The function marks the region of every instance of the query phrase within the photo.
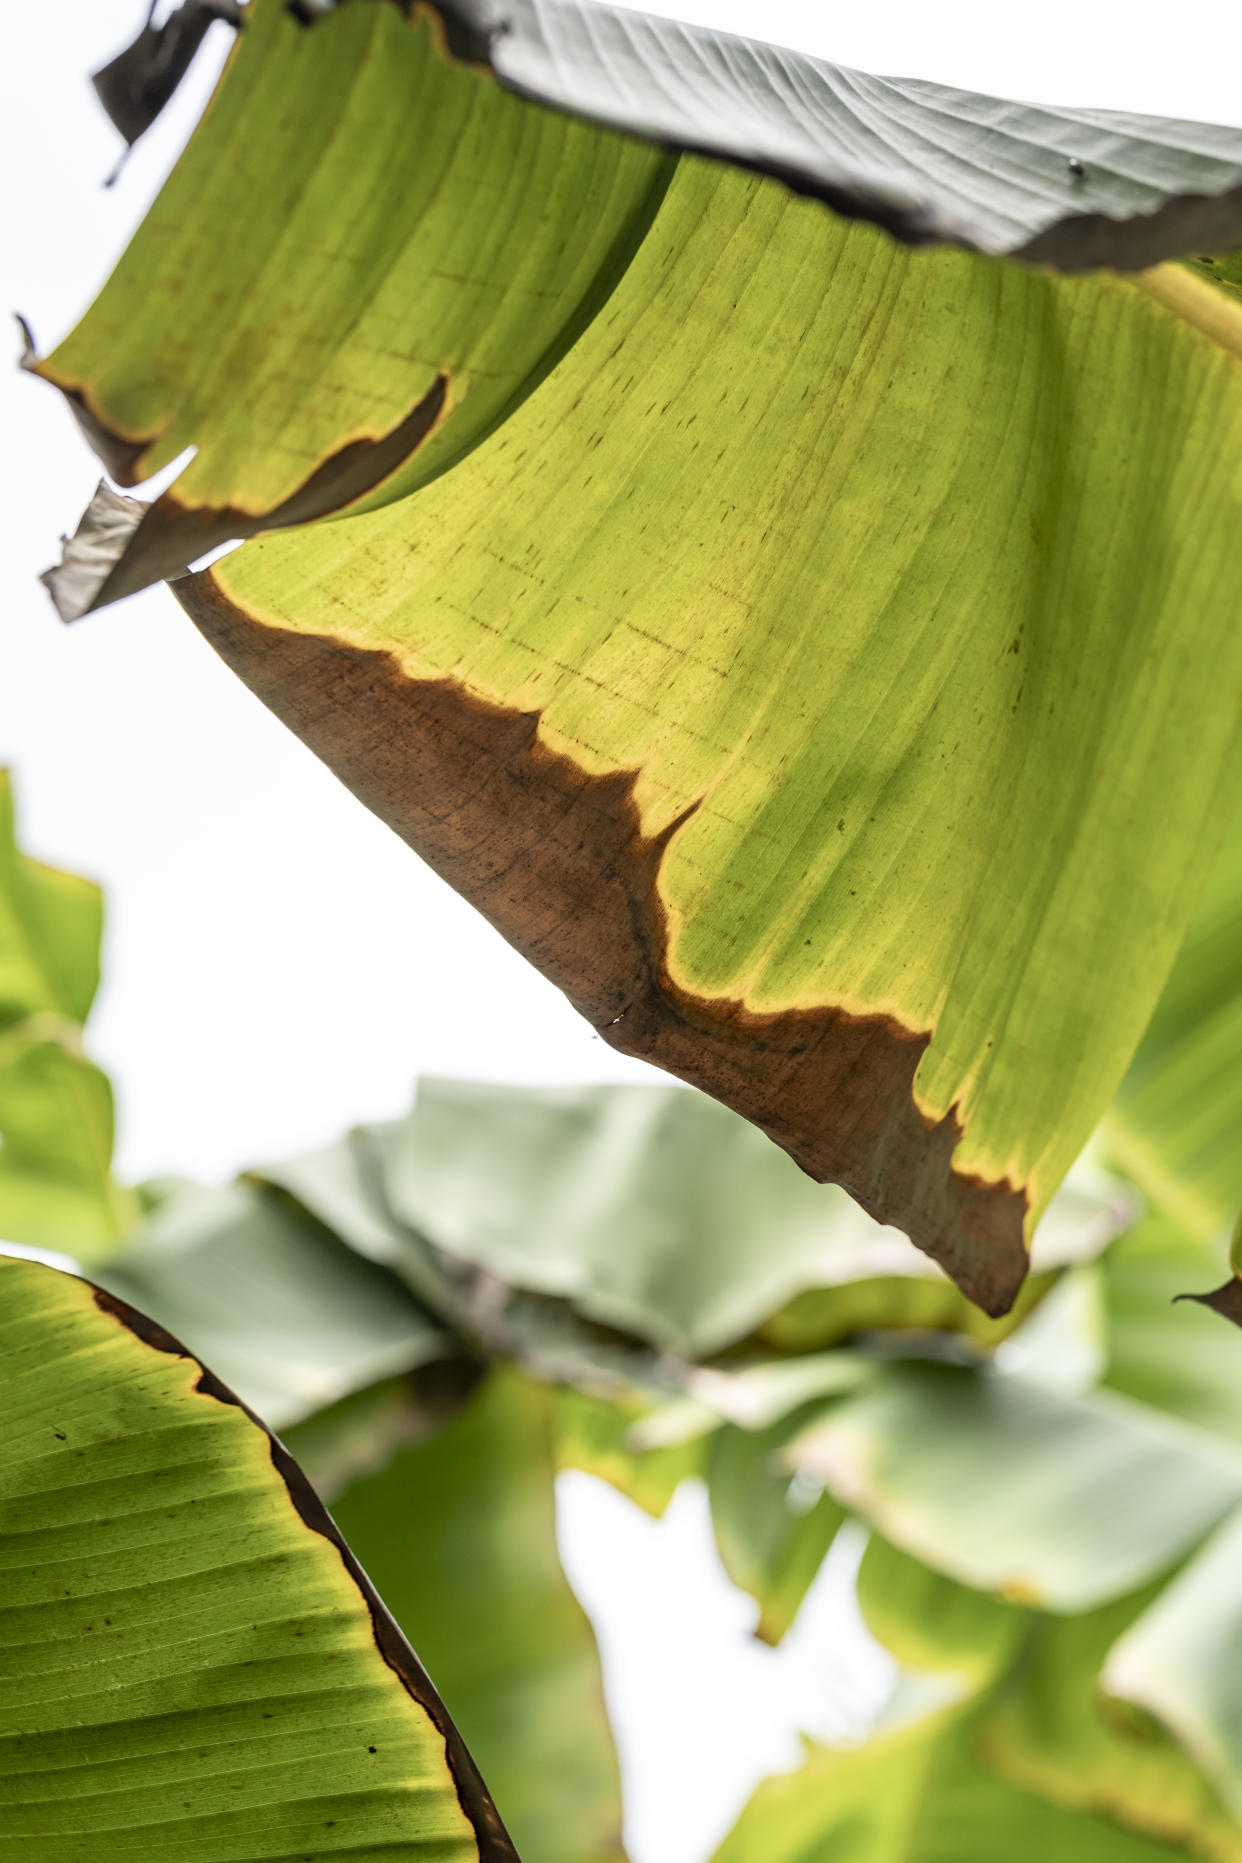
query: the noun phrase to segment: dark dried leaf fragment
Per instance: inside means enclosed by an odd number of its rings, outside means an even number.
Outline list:
[[[1242,1282],[1233,1277],[1222,1286],[1204,1294],[1188,1293],[1177,1296],[1176,1300],[1191,1300],[1208,1307],[1242,1329]]]
[[[93,85],[110,120],[131,147],[164,110],[186,73],[212,24],[219,19],[239,29],[243,12],[238,0],[184,0],[161,25],[154,25],[155,4],[153,0],[146,21],[131,44],[92,76]]]

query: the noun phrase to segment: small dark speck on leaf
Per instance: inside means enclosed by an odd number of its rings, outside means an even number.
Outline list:
[[[1067,160],[1067,167],[1072,177],[1077,180],[1085,178],[1085,168],[1080,159],[1071,155]]]
[[[56,1438],[61,1441],[67,1441],[67,1437],[65,1433],[59,1430],[54,1429],[53,1433]]]
[[[374,1746],[368,1746],[368,1752],[373,1755],[377,1753],[377,1748]]]

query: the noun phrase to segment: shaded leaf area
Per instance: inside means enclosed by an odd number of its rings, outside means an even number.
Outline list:
[[[1084,1610],[1167,1570],[1242,1500],[1242,1456],[1218,1438],[1105,1390],[1070,1397],[1025,1374],[905,1363],[888,1368],[799,1437],[788,1455],[905,1550],[954,1578],[1018,1602],[1064,1611]]]
[[[754,1332],[805,1347],[824,1345],[871,1324],[972,1329],[979,1318],[952,1285],[896,1231],[879,1227],[840,1190],[815,1184],[761,1133],[712,1100],[674,1087],[528,1089],[424,1078],[409,1120],[360,1135],[350,1143],[373,1163],[372,1198],[406,1238],[387,1258],[417,1286],[416,1252],[421,1239],[512,1286],[570,1301],[583,1317],[639,1336],[658,1348],[696,1359],[732,1346]],[[1084,1174],[1062,1199],[1041,1240],[1042,1286],[1053,1270],[1081,1253],[1094,1255],[1130,1216],[1116,1181]],[[310,1162],[271,1174],[294,1193],[310,1195]]]
[[[806,1484],[777,1459],[791,1431],[788,1424],[777,1424],[765,1430],[750,1431],[727,1425],[713,1435],[705,1468],[714,1534],[722,1564],[735,1585],[755,1598],[760,1607],[754,1635],[775,1645],[790,1627],[847,1512],[815,1483]]]
[[[430,1441],[402,1448],[382,1467],[335,1494],[332,1513],[351,1547],[427,1666],[487,1779],[503,1818],[522,1854],[552,1863],[576,1863],[622,1856],[620,1786],[593,1633],[562,1572],[556,1547],[553,1478],[556,1470],[552,1394],[510,1372],[494,1370],[466,1406]],[[293,1431],[289,1447],[303,1456],[302,1431]],[[305,1465],[318,1478],[313,1452]]]
[[[1236,1657],[1242,1627],[1237,1594],[1238,1559],[1242,1548],[1242,1513],[1232,1515],[1206,1545],[1199,1550],[1147,1611],[1130,1626],[1111,1650],[1103,1671],[1103,1686],[1121,1700],[1137,1703],[1174,1732],[1219,1790],[1235,1818],[1242,1818],[1242,1693]]]
[[[868,1629],[908,1669],[958,1675],[966,1688],[976,1690],[991,1682],[1011,1661],[1032,1620],[1030,1611],[999,1596],[969,1589],[899,1549],[875,1532],[871,1533],[855,1580],[858,1602]]]
[[[1107,1812],[1130,1826],[1217,1863],[1233,1863],[1242,1853],[1242,1825],[1238,1824],[1236,1794],[1223,1783],[1169,1718],[1159,1721],[1109,1691],[1113,1666],[1131,1625],[1161,1610],[1159,1590],[1151,1587],[1078,1617],[1037,1617],[1030,1627],[1018,1659],[982,1707],[976,1721],[975,1748],[1002,1777],[1075,1810]],[[1166,1591],[1175,1592],[1180,1580],[1175,1577]]]
[[[5,1604],[0,1665],[0,1857],[67,1863],[109,1851],[160,1863],[218,1863],[220,1858],[365,1857],[375,1863],[425,1857],[439,1863],[513,1863],[514,1852],[437,1695],[294,1463],[230,1392],[157,1327],[85,1283],[36,1263],[0,1259],[0,1356],[3,1360],[0,1484]]]
[[[1154,1584],[1084,1614],[1046,1615],[956,1583],[872,1535],[856,1580],[859,1603],[870,1631],[913,1673],[945,1678],[963,1703],[973,1700],[968,1723],[971,1750],[1007,1783],[1077,1811],[1108,1813],[1144,1833],[1221,1863],[1242,1853],[1242,1830],[1192,1753],[1149,1716],[1102,1693],[1101,1674],[1118,1639],[1161,1593]]]
[[[1230,487],[1242,443],[1242,326],[1234,300],[1183,271],[1071,281],[985,265],[956,254],[910,255],[765,183],[686,159],[605,307],[503,429],[411,502],[246,547],[178,590],[200,627],[239,673],[375,809],[556,981],[608,1041],[707,1088],[929,1251],[987,1311],[1003,1312],[1021,1284],[1032,1225],[1108,1102],[1159,995],[1237,794],[1230,593],[1238,535]]]
[[[1109,1144],[1125,1170],[1188,1231],[1211,1244],[1233,1224],[1242,1205],[1242,1152],[1237,1141],[1242,1125],[1242,820],[1235,820],[1189,927],[1178,958],[1108,1117]]]
[[[954,1287],[901,1236],[879,1228],[841,1192],[815,1185],[776,1147],[726,1108],[679,1088],[627,1087],[538,1090],[424,1079],[407,1119],[356,1129],[335,1146],[254,1171],[225,1192],[170,1185],[138,1236],[102,1270],[109,1284],[213,1359],[260,1410],[283,1424],[390,1372],[450,1359],[508,1358],[602,1401],[567,1424],[589,1454],[628,1456],[618,1420],[640,1392],[634,1423],[658,1400],[683,1392],[693,1407],[689,1437],[726,1419],[759,1428],[842,1383],[848,1360],[805,1349],[870,1330],[977,1336],[977,1316]],[[1055,1278],[1055,1262],[1098,1251],[1128,1209],[1114,1179],[1086,1172],[1052,1213],[1042,1288]],[[745,1370],[784,1326],[798,1338],[796,1358]],[[735,1378],[705,1383],[694,1368],[707,1359],[742,1367]],[[812,1296],[819,1302],[812,1326],[800,1310]]]
[[[1170,1863],[1185,1852],[1123,1830],[1105,1818],[1077,1815],[1043,1798],[1008,1785],[975,1761],[962,1715],[948,1713],[881,1735],[850,1753],[811,1748],[802,1770],[764,1782],[717,1853],[713,1863],[803,1863],[840,1853],[854,1863],[993,1863],[1001,1855],[1015,1863],[1120,1863]]]
[[[868,1627],[913,1675],[933,1676],[960,1704],[972,1754],[997,1778],[1078,1814],[1105,1813],[1133,1831],[1219,1863],[1242,1855],[1242,1723],[1234,1664],[1242,1364],[1226,1331],[1193,1309],[1184,1335],[1167,1299],[1199,1245],[1156,1216],[1117,1243],[1097,1266],[1074,1272],[1096,1278],[1100,1348],[1093,1376],[1066,1380],[1063,1361],[1082,1362],[1070,1328],[1071,1304],[1055,1294],[999,1353],[997,1368],[873,1361],[868,1377],[809,1426],[790,1431],[781,1460],[813,1475],[874,1528],[856,1582]],[[926,1713],[926,1686],[906,1707]]]
[[[588,0],[434,0],[456,53],[486,64],[499,81],[524,96],[651,140],[759,169],[912,243],[949,242],[993,254],[1009,254],[1071,269],[1099,266],[1137,268],[1201,248],[1209,251],[1242,241],[1242,131],[1113,112],[1039,107],[924,82],[873,77],[782,47]]]
[[[390,6],[358,5],[306,32],[277,0],[250,0],[241,36],[202,123],[122,261],[84,321],[36,370],[63,390],[113,478],[132,486],[195,447],[193,460],[152,506],[122,513],[120,530],[99,547],[95,524],[51,584],[66,618],[174,573],[224,540],[402,493],[443,471],[525,395],[590,317],[645,228],[672,164],[663,154],[523,104],[436,56],[426,23],[408,29]]]
[[[7,772],[0,771],[0,1238],[94,1258],[116,1241],[136,1214],[131,1198],[112,1178],[113,1102],[108,1080],[82,1051],[82,1031],[98,985],[102,906],[99,890],[90,882],[35,861],[21,852],[16,837],[12,786]]]

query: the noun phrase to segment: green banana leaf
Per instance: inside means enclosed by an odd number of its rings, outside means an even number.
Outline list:
[[[908,1553],[948,1576],[1015,1602],[1073,1614],[1125,1593],[1176,1564],[1242,1500],[1242,1458],[1231,1443],[1108,1390],[1069,1394],[1018,1373],[908,1362],[879,1370],[856,1395],[847,1396],[792,1442],[786,1456]]]
[[[1237,1599],[1238,1560],[1242,1547],[1242,1511],[1233,1514],[1111,1648],[1102,1671],[1102,1686],[1112,1696],[1145,1708],[1173,1733],[1217,1787],[1235,1818],[1242,1819],[1242,1693],[1237,1658],[1242,1621]]]
[[[705,1470],[715,1542],[723,1567],[734,1584],[754,1598],[760,1609],[754,1633],[763,1642],[777,1645],[791,1625],[847,1512],[813,1480],[810,1484],[781,1464],[777,1456],[791,1435],[792,1423],[788,1420],[763,1430],[750,1431],[727,1425],[716,1432],[708,1447]]]
[[[1216,1863],[1235,1863],[1242,1854],[1242,1833],[1233,1781],[1220,1780],[1181,1728],[1172,1729],[1119,1699],[1111,1684],[1115,1648],[1124,1646],[1131,1625],[1143,1623],[1181,1583],[1176,1576],[1161,1594],[1154,1586],[1080,1616],[1032,1618],[1017,1660],[982,1707],[975,1724],[975,1748],[983,1760],[1010,1783],[1072,1809],[1105,1811],[1129,1826]],[[1227,1591],[1218,1591],[1218,1601],[1233,1590],[1232,1574]]]
[[[223,81],[196,135],[89,319],[44,361],[25,363],[62,389],[114,480],[133,486],[195,446],[195,460],[149,509],[111,498],[107,521],[119,527],[120,561],[85,564],[84,579],[53,584],[66,617],[173,573],[226,539],[398,496],[448,468],[532,388],[590,319],[647,224],[671,167],[670,157],[546,112],[535,112],[438,58],[426,23],[406,28],[391,5],[361,4],[307,32],[279,0],[252,0]]]
[[[334,1495],[333,1516],[404,1631],[429,1666],[451,1714],[479,1761],[503,1817],[523,1855],[553,1863],[582,1863],[622,1857],[620,1785],[593,1633],[562,1572],[556,1547],[553,1481],[556,1467],[551,1394],[509,1372],[494,1370],[448,1426],[425,1442],[399,1448],[390,1461]],[[293,1430],[289,1446],[299,1455],[303,1430]]]
[[[162,1329],[90,1284],[29,1261],[0,1258],[0,1559],[5,1573],[0,1663],[0,1859],[76,1863],[108,1853],[153,1863],[255,1863],[291,1857],[513,1863],[515,1854],[479,1777],[429,1680],[296,1465],[236,1398]]]
[[[1013,1329],[1066,1263],[1096,1254],[1133,1217],[1132,1202],[1114,1179],[1091,1169],[1075,1174],[1054,1204],[1037,1242],[1037,1268],[1016,1314],[998,1323],[985,1321],[945,1276],[901,1235],[878,1226],[843,1193],[816,1185],[755,1128],[702,1095],[651,1086],[533,1089],[424,1078],[408,1119],[357,1131],[340,1145],[254,1173],[288,1193],[355,1248],[402,1276],[421,1299],[468,1331],[473,1321],[467,1281],[447,1264],[465,1264],[495,1296],[495,1284],[569,1305],[583,1321],[632,1335],[656,1350],[694,1359],[750,1345],[805,1353],[865,1329],[946,1329],[996,1342]]]
[[[418,1306],[399,1279],[348,1249],[290,1200],[243,1180],[221,1191],[181,1185],[161,1204],[122,1253],[93,1270],[100,1283],[184,1340],[272,1427],[280,1429],[393,1372],[404,1372],[460,1356],[463,1349],[445,1328]]]
[[[1107,1131],[1111,1153],[1124,1170],[1187,1231],[1208,1243],[1216,1243],[1242,1209],[1242,1151],[1237,1140],[1242,1124],[1242,819],[1235,821],[1211,876],[1151,1022],[1108,1116]]]
[[[1083,1614],[1061,1616],[1039,1613],[963,1586],[871,1534],[857,1576],[857,1599],[869,1630],[904,1666],[915,1671],[948,1673],[963,1701],[976,1696],[980,1706],[971,1714],[970,1739],[974,1753],[1009,1784],[1072,1810],[1106,1812],[1131,1828],[1219,1863],[1235,1863],[1242,1851],[1242,1826],[1192,1743],[1106,1694],[1117,1658],[1113,1648],[1162,1596],[1156,1585]],[[1174,1577],[1163,1595],[1172,1596],[1181,1582]]]
[[[1242,1447],[1242,1355],[1237,1338],[1208,1312],[1194,1305],[1171,1306],[1177,1296],[1219,1280],[1225,1266],[1222,1249],[1201,1243],[1168,1218],[1154,1214],[1113,1244],[1096,1268],[1104,1294],[1106,1351],[1101,1380],[1109,1387]]]
[[[881,1229],[842,1192],[817,1186],[762,1134],[703,1095],[655,1087],[524,1089],[423,1079],[409,1120],[386,1133],[384,1179],[389,1207],[406,1228],[512,1285],[570,1300],[585,1317],[638,1334],[662,1348],[700,1359],[746,1338],[809,1288],[842,1307],[836,1337],[856,1329],[863,1313],[876,1325],[912,1323],[910,1315],[936,1309],[947,1324],[969,1324],[970,1308],[901,1235]],[[1107,1235],[1107,1204],[1095,1199],[1074,1232]]]
[[[11,773],[0,768],[0,1023],[6,1026],[34,1015],[56,1016],[80,1025],[87,1020],[99,983],[99,953],[103,919],[102,895],[92,882],[43,864],[20,852],[16,836],[15,805]]]
[[[1171,209],[1181,195],[1235,205],[1238,135],[1072,119],[1034,113],[820,75],[803,105],[793,62],[604,11],[592,51],[585,13],[515,7],[501,34],[468,5],[444,7],[450,46],[491,64],[501,85],[434,57],[424,26],[358,0],[297,36],[276,0],[259,0],[198,139],[103,301],[48,366],[131,476],[194,442],[195,461],[114,558],[129,587],[213,539],[378,499],[381,509],[260,539],[179,589],[200,627],[255,690],[563,989],[608,1040],[709,1089],[931,1253],[991,1313],[1013,1302],[1035,1224],[1116,1087],[1156,1002],[1237,799],[1236,475],[1242,464],[1242,306],[1200,266],[1069,281],[948,251],[912,255],[763,176],[667,155],[515,98],[505,84],[686,147],[727,152],[908,229],[913,126],[940,123],[916,165],[942,236],[970,193],[985,245],[1089,262],[1132,234],[1202,251],[1207,222]],[[868,170],[840,187],[802,162],[810,126],[830,168],[848,138]],[[763,69],[741,140],[729,151],[710,128]],[[78,568],[58,580],[66,613],[90,604]],[[629,115],[609,88],[645,73]],[[655,110],[658,73],[682,128]]]
[[[12,784],[8,772],[0,769],[0,1236],[11,1242],[57,1250],[93,1261],[115,1244],[137,1215],[136,1202],[111,1176],[114,1123],[112,1092],[107,1078],[82,1051],[82,1030],[98,987],[102,908],[100,890],[88,881],[31,860],[17,845]]]
[[[812,1748],[801,1770],[764,1781],[717,1852],[712,1863],[819,1863],[819,1859],[838,1857],[851,1863],[995,1863],[1001,1857],[1012,1863],[1172,1863],[1184,1851],[1121,1829],[1106,1818],[1067,1811],[1047,1800],[1005,1784],[974,1760],[961,1714],[949,1712],[874,1738],[853,1751]]]
[[[1213,471],[1226,481],[1235,307],[1183,273],[1140,284],[1004,275],[952,255],[908,259],[763,185],[683,163],[642,246],[600,317],[498,436],[409,504],[240,552],[179,591],[223,655],[361,794],[546,970],[613,1045],[665,1064],[755,1118],[817,1176],[838,1179],[934,1255],[988,1311],[1005,1310],[1026,1271],[1025,1238],[1111,1094],[1159,992],[1234,795],[1227,604],[1180,595],[1232,561],[1233,509],[1190,493],[1186,408],[1211,398]],[[1144,354],[1165,354],[1177,391],[1144,399],[1145,437],[1131,452],[1126,373]],[[1112,576],[1150,551],[1159,512],[1170,579],[1144,578],[1124,612]],[[1008,445],[1015,415],[985,387],[995,369],[1014,383],[1041,462]],[[1045,427],[1045,385],[1055,361],[1067,412]],[[972,550],[962,555],[958,514],[970,510]],[[811,496],[840,522],[807,524]],[[1169,725],[1165,683],[1187,722]],[[1143,479],[1117,472],[1141,455]]]
[[[975,1691],[992,1681],[1010,1662],[1032,1623],[1032,1614],[1019,1604],[962,1585],[898,1549],[876,1532],[870,1533],[856,1576],[856,1597],[867,1628],[907,1669],[948,1672],[960,1678],[965,1690]]]
[[[654,1519],[662,1517],[680,1483],[702,1474],[705,1439],[700,1435],[675,1444],[643,1450],[633,1447],[632,1431],[647,1413],[646,1405],[617,1396],[607,1399],[564,1386],[554,1392],[553,1405],[556,1456],[559,1468],[573,1468],[596,1476],[626,1495]]]

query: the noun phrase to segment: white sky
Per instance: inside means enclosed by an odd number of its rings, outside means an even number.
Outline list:
[[[543,981],[337,784],[217,663],[163,589],[63,630],[35,580],[91,494],[99,470],[51,389],[11,371],[0,377],[0,758],[16,770],[24,842],[34,852],[102,880],[108,892],[106,979],[90,1042],[119,1089],[119,1169],[131,1177],[171,1169],[211,1178],[331,1137],[351,1123],[400,1111],[420,1071],[530,1082],[643,1078],[650,1071],[613,1054]],[[748,1642],[749,1607],[718,1577],[708,1557],[701,1495],[680,1496],[671,1525],[656,1527],[583,1476],[565,1493],[566,1560],[599,1625],[626,1772],[635,1863],[698,1863],[762,1772],[796,1762],[795,1726],[843,1732],[884,1682],[842,1603],[849,1571],[834,1566],[786,1652],[774,1656]],[[1045,100],[1242,122],[1242,8],[1230,0],[1043,0],[1013,8],[988,0],[893,0],[842,8],[819,0],[683,0],[662,10],[795,44],[845,63]],[[144,0],[63,0],[8,9],[0,84],[0,157],[7,180],[0,303],[28,316],[45,351],[73,324],[136,223],[196,118],[227,36],[221,27],[171,110],[139,148],[114,190],[101,189],[117,144],[84,79],[139,25]]]

